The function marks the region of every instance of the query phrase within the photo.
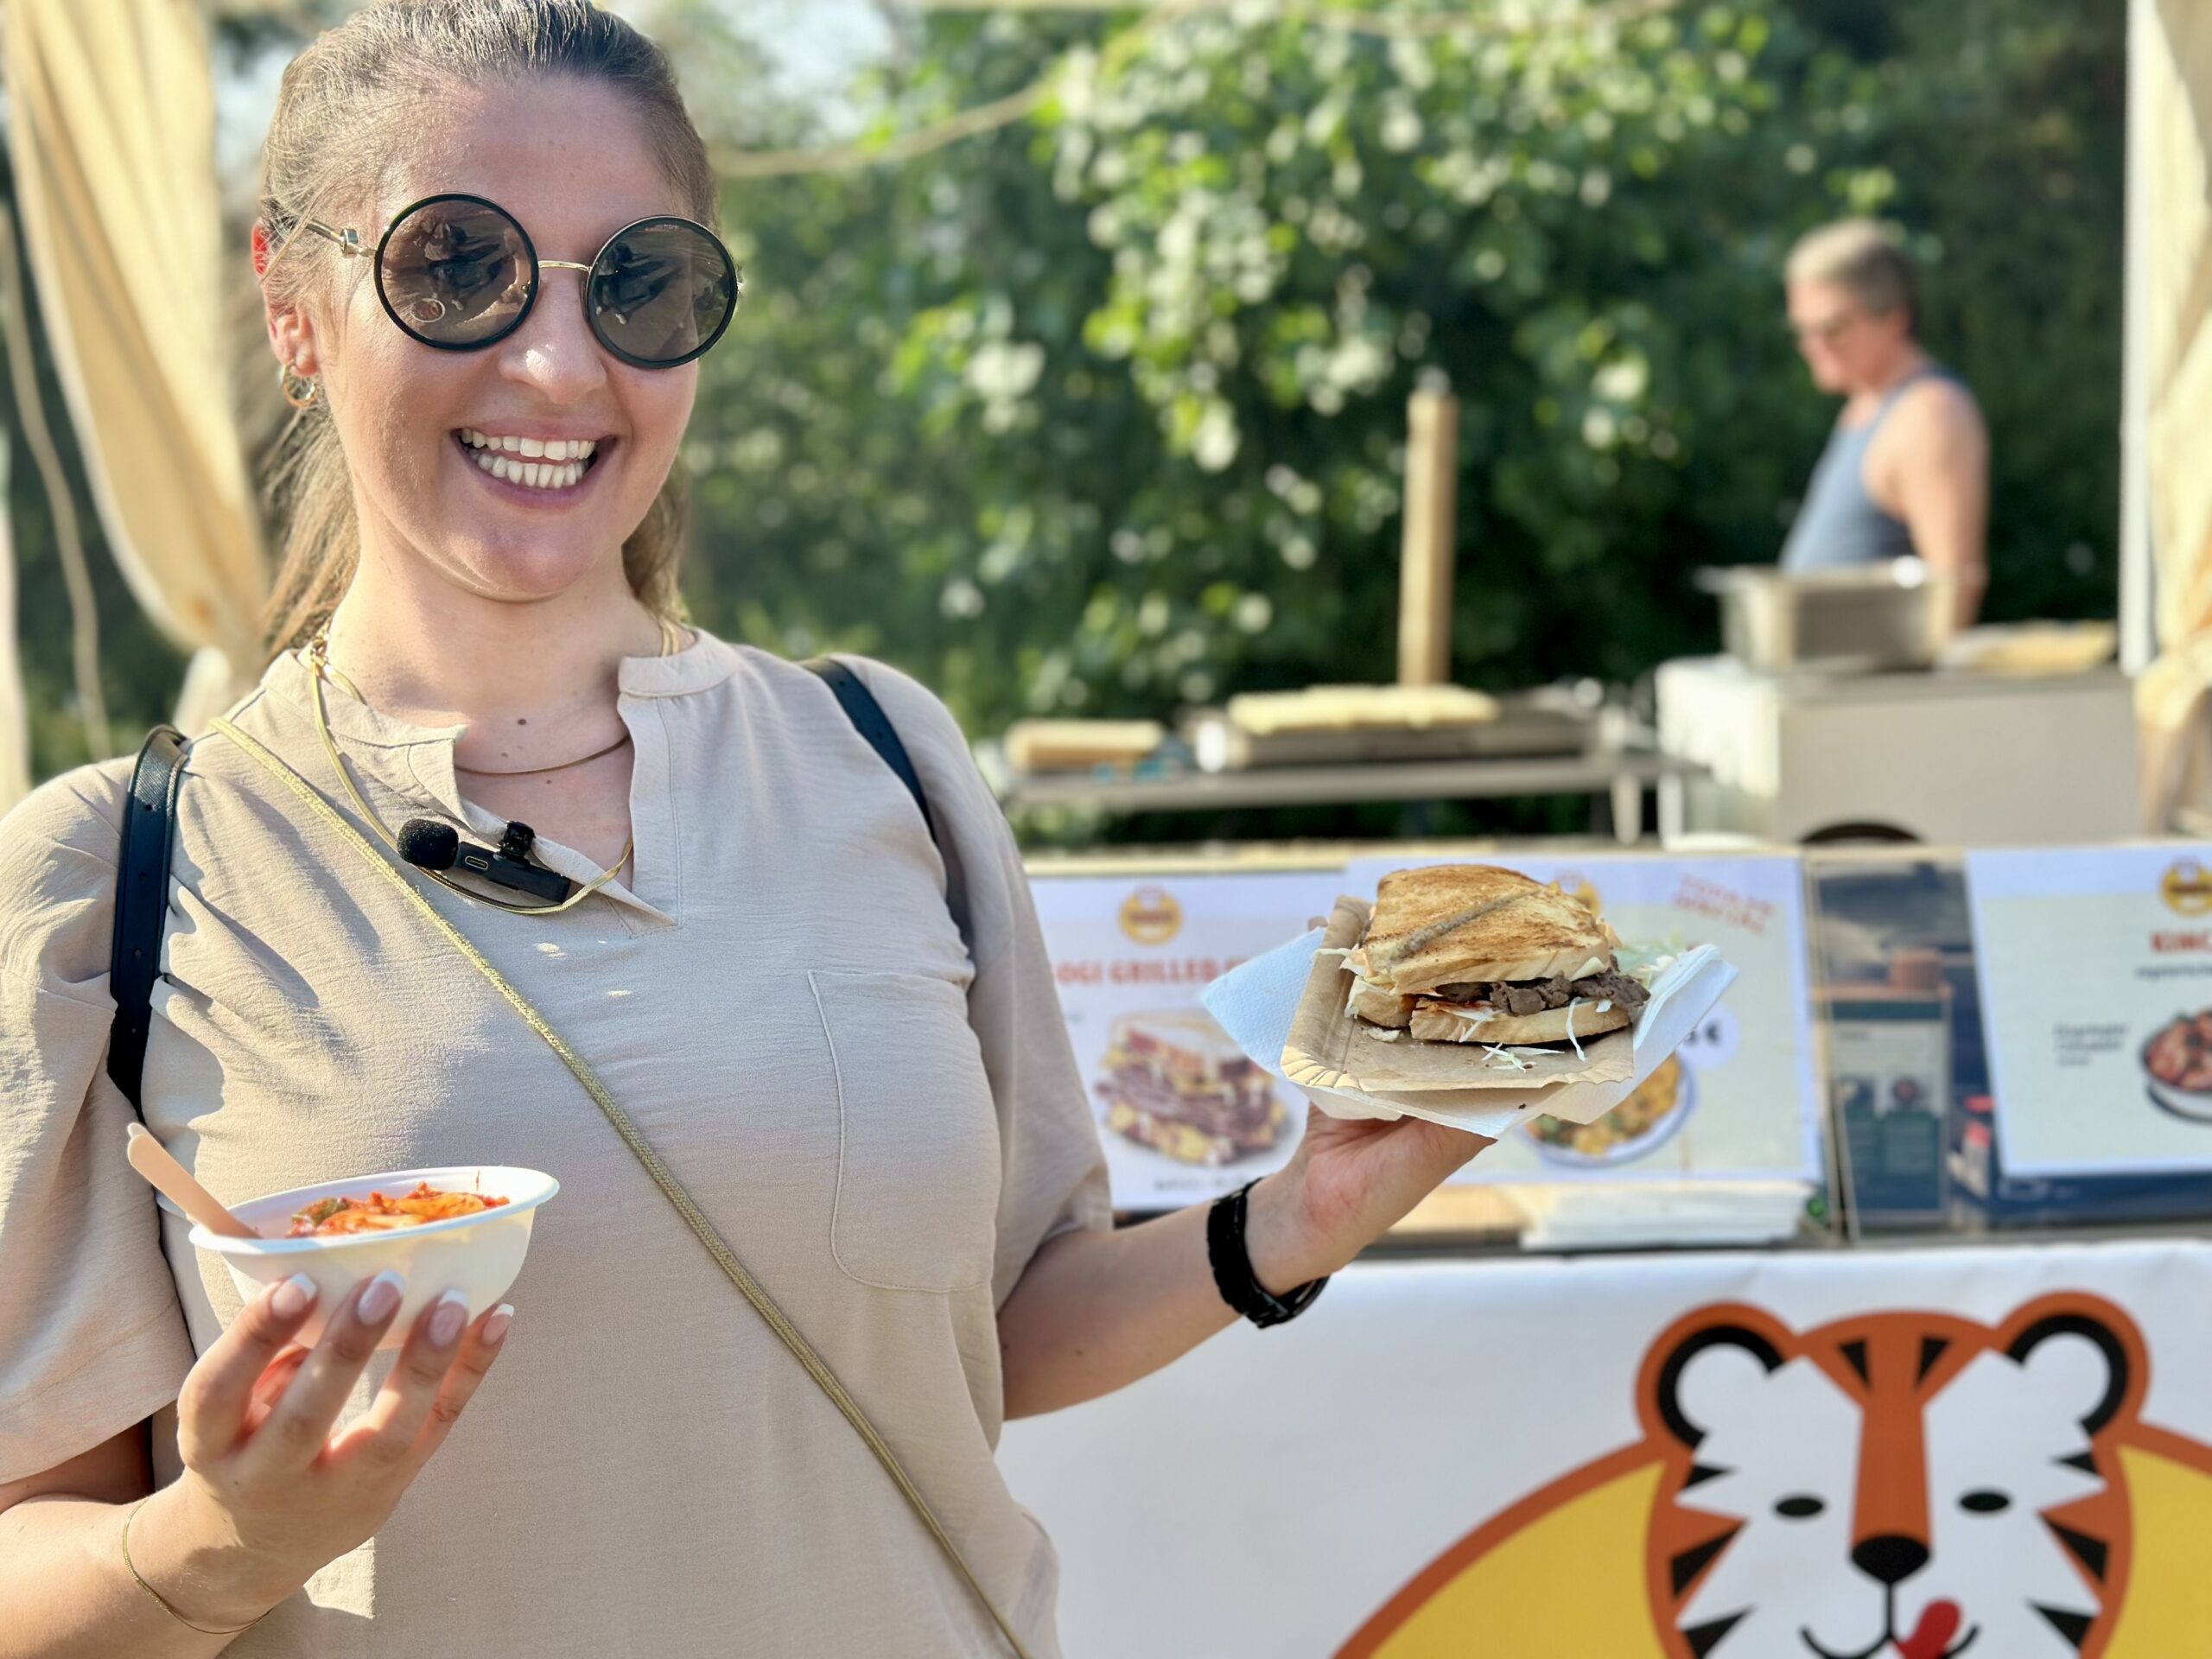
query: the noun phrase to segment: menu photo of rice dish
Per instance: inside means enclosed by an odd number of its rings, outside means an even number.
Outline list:
[[[1125,1014],[1114,1020],[1094,1087],[1102,1106],[1104,1128],[1125,1140],[1187,1165],[1217,1167],[1273,1148],[1281,1137],[1289,1116],[1267,1071],[1243,1053],[1205,1011],[1188,1007]]]
[[[1670,1141],[1695,1107],[1695,1075],[1677,1055],[1671,1055],[1609,1114],[1592,1122],[1580,1125],[1546,1116],[1529,1123],[1523,1130],[1541,1159],[1549,1164],[1579,1166],[1620,1165],[1642,1159]]]

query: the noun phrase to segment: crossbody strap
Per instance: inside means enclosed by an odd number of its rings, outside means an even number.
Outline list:
[[[150,1015],[151,989],[159,972],[161,946],[167,906],[175,811],[186,745],[181,733],[165,724],[153,728],[143,743],[135,766],[121,835],[111,948],[110,984],[115,1005],[105,1069],[136,1111],[138,1108]]]
[[[548,1045],[579,1082],[709,1255],[870,1450],[1019,1659],[1030,1656],[889,1444],[828,1364],[740,1260],[589,1065],[419,888],[289,766],[227,719],[218,718],[213,727],[278,780],[311,811],[344,839],[377,874],[396,888]]]

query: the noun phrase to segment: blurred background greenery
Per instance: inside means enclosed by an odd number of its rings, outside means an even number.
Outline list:
[[[1630,683],[1663,659],[1715,645],[1713,607],[1689,584],[1700,564],[1772,559],[1834,410],[1808,385],[1783,325],[1778,267],[1796,233],[1847,211],[1895,219],[1928,267],[1923,336],[1980,397],[1994,436],[1992,617],[2109,615],[2114,607],[2125,10],[2094,0],[1776,0],[1178,4],[1119,11],[881,8],[885,46],[829,95],[781,73],[745,0],[644,0],[624,8],[674,49],[702,129],[733,163],[722,213],[748,281],[745,311],[705,368],[686,459],[695,483],[689,605],[710,629],[792,656],[836,647],[882,656],[936,687],[976,736],[1025,714],[1163,715],[1240,690],[1392,677],[1405,398],[1418,385],[1447,386],[1462,400],[1456,668],[1463,683],[1503,690],[1574,674]],[[38,772],[86,758],[69,689],[67,605],[38,478],[19,454],[10,477]],[[181,664],[130,605],[89,516],[117,747],[166,709]],[[908,159],[745,177],[753,153],[877,143],[1033,88],[1018,118]],[[331,1],[224,29],[218,66],[243,84],[265,80]]]

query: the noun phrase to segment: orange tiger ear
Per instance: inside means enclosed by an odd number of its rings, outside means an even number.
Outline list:
[[[2107,1384],[2099,1401],[2081,1420],[2084,1433],[2094,1436],[2123,1414],[2132,1416],[2139,1410],[2148,1380],[2147,1351],[2139,1326],[2124,1309],[2101,1298],[2084,1293],[2060,1293],[2035,1300],[2015,1311],[1998,1336],[1997,1345],[2014,1362],[2024,1364],[2043,1343],[2069,1335],[2089,1342],[2101,1356],[2107,1369]]]
[[[1719,1304],[1697,1310],[1661,1335],[1648,1351],[1638,1386],[1639,1411],[1648,1436],[1694,1450],[1705,1437],[1707,1427],[1690,1420],[1679,1397],[1681,1381],[1690,1364],[1700,1356],[1719,1347],[1734,1347],[1749,1354],[1770,1373],[1798,1352],[1797,1335],[1762,1309],[1745,1304]]]

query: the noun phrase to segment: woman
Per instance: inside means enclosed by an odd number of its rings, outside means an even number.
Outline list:
[[[937,832],[812,674],[675,626],[671,467],[695,396],[696,361],[735,301],[711,222],[709,163],[658,52],[582,0],[405,0],[358,14],[290,67],[272,127],[255,254],[274,352],[302,416],[270,668],[220,734],[194,745],[179,798],[175,874],[142,1104],[149,1128],[219,1195],[233,1198],[379,1168],[525,1161],[563,1181],[514,1294],[524,1312],[435,1304],[392,1357],[370,1360],[401,1287],[374,1282],[347,1300],[311,1351],[290,1344],[313,1309],[296,1281],[243,1305],[122,1164],[129,1106],[102,1072],[122,766],[91,767],[48,785],[0,831],[0,1656],[270,1656],[945,1655],[1053,1650],[1053,1553],[992,1464],[1001,1421],[1092,1398],[1151,1372],[1232,1322],[1217,1266],[1284,1296],[1348,1261],[1482,1143],[1427,1127],[1313,1123],[1294,1163],[1256,1186],[1233,1259],[1211,1252],[1203,1211],[1117,1232],[1017,854],[950,719],[927,692],[885,668],[858,665],[915,758]],[[523,818],[577,902],[524,917],[442,885],[428,899],[576,1048],[876,1424],[949,1532],[982,1594],[966,1586],[849,1425],[741,1298],[561,1062],[325,812],[367,837],[426,816],[486,840]]]

